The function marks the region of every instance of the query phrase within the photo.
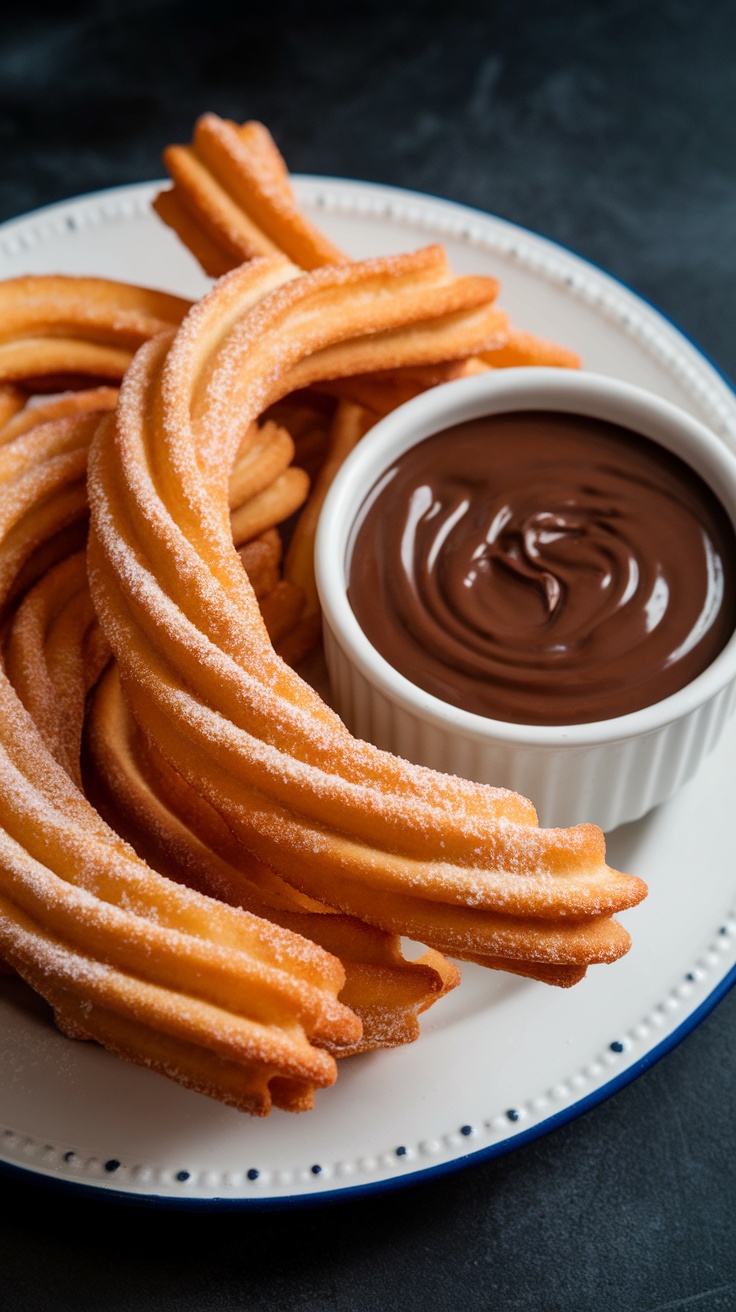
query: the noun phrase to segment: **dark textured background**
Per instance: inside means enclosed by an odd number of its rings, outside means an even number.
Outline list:
[[[679,322],[731,376],[736,376],[736,6],[729,0],[602,0],[585,4],[436,4],[273,4],[263,13],[218,2],[22,4],[0,21],[0,220],[86,190],[160,176],[160,146],[188,138],[193,119],[204,109],[267,121],[293,169],[398,183],[483,207],[556,238],[623,278]],[[495,1312],[732,1312],[736,1306],[736,994],[731,994],[685,1043],[612,1100],[556,1133],[496,1162],[383,1198],[293,1214],[190,1215],[94,1205],[0,1177],[0,1307],[11,1309],[155,1309],[161,1312],[432,1309]]]

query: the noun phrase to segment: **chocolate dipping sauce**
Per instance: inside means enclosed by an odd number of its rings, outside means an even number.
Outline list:
[[[736,628],[736,537],[729,518],[710,488],[683,462],[653,442],[615,424],[575,415],[536,411],[492,416],[461,424],[421,441],[398,459],[368,494],[353,532],[348,597],[360,625],[375,648],[414,684],[455,706],[499,720],[538,725],[578,724],[620,716],[657,702],[686,685],[712,662]]]

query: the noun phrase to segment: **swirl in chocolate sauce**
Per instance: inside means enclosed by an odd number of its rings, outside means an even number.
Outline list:
[[[418,443],[395,462],[367,497],[353,533],[348,596],[361,628],[381,654],[413,683],[450,704],[503,721],[539,725],[577,724],[617,717],[659,701],[687,684],[713,661],[736,628],[736,539],[731,522],[712,491],[686,464],[651,441],[609,422],[566,414],[528,412],[492,416],[456,426]]]

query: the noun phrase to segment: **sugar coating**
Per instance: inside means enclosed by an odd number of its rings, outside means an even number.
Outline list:
[[[329,1058],[310,1044],[307,1035],[318,1032],[323,1041],[333,1033],[339,1046],[356,1036],[356,1020],[334,1000],[343,977],[337,962],[317,946],[271,923],[174,884],[153,872],[104,823],[56,760],[4,672],[0,672],[0,937],[3,954],[56,1006],[71,990],[83,1012],[102,1007],[107,1017],[126,1012],[148,1027],[154,1050],[156,1033],[175,1023],[178,1033],[209,1051],[225,1045],[236,1062],[269,1064],[269,1072],[330,1084],[335,1074]],[[56,454],[48,431],[43,442],[23,437],[22,494],[10,492],[5,524],[24,524],[24,512],[39,501],[53,510],[55,490],[63,502],[70,474],[68,457]],[[42,654],[38,646],[24,648],[26,678],[41,672]],[[69,442],[69,421],[56,425],[57,447]],[[272,1017],[266,1026],[253,1019],[241,1030],[249,1009],[256,1016],[265,1010]],[[180,983],[188,961],[192,967],[188,993]],[[26,553],[39,542],[35,528],[29,528]],[[167,1063],[151,1050],[145,1060],[160,1068]],[[213,992],[228,1005],[217,1007],[205,1000]],[[46,531],[53,534],[56,522],[49,512]]]
[[[330,310],[340,305],[352,332],[379,329],[388,286],[405,276],[417,282],[428,268],[431,289],[448,273],[425,253],[413,268],[407,257],[319,271],[296,281],[284,260],[260,261],[227,276],[187,317],[164,362],[125,381],[115,438],[100,444],[92,473],[93,543],[92,589],[140,725],[155,725],[156,743],[169,761],[242,835],[245,842],[312,895],[320,896],[320,869],[339,869],[385,893],[392,889],[447,906],[569,918],[607,914],[638,894],[635,886],[606,868],[599,836],[589,827],[565,834],[541,831],[518,817],[534,817],[515,796],[407,765],[355,740],[306,686],[274,656],[243,572],[235,575],[225,513],[229,467],[243,431],[292,365],[340,336],[339,324],[324,327],[325,315],[312,315],[310,297]],[[396,323],[397,303],[388,296],[387,322]],[[413,286],[411,315],[418,314]]]
[[[14,348],[51,332],[48,360],[86,358],[75,346],[128,351],[148,337],[126,376],[115,420],[99,424],[88,472],[92,521],[88,574],[97,615],[118,662],[130,709],[166,764],[209,807],[237,843],[301,894],[357,917],[384,935],[376,958],[409,967],[391,946],[396,932],[496,964],[501,957],[533,974],[613,959],[626,949],[626,937],[610,915],[643,895],[640,883],[608,870],[596,830],[539,831],[532,806],[511,793],[436,774],[356,742],[331,710],[275,654],[231,537],[227,483],[244,431],[273,399],[317,377],[442,359],[442,350],[480,350],[494,322],[482,308],[496,293],[489,280],[453,280],[441,250],[323,269],[305,277],[280,255],[229,274],[173,334],[186,303],[95,280],[25,280],[0,295]],[[92,808],[74,778],[80,723],[92,649],[105,656],[88,616],[86,594],[72,586],[66,601],[39,598],[35,617],[29,608],[8,648],[8,669],[47,725],[39,729],[4,671],[0,680],[0,948],[56,1009],[61,1026],[250,1110],[267,1110],[269,1081],[276,1075],[296,1083],[276,1094],[289,1106],[307,1105],[311,1088],[334,1080],[334,1060],[314,1043],[346,1051],[360,1042],[360,1025],[335,998],[345,976],[335,957],[291,931],[165,878],[145,863]],[[0,583],[7,596],[30,554],[85,511],[80,487],[95,418],[67,415],[0,446]],[[278,222],[289,221],[290,204],[277,161],[262,138],[265,199]],[[180,791],[153,818],[163,844],[178,830],[185,861],[194,854]],[[373,993],[373,1036],[396,1042],[398,1016]],[[209,123],[215,143],[240,153],[231,136]],[[427,987],[440,989],[443,977],[427,968]],[[54,696],[66,707],[64,722],[54,720]]]

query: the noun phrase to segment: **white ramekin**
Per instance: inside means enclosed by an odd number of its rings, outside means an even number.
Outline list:
[[[533,799],[543,826],[566,826],[589,820],[608,830],[639,817],[676,792],[693,774],[702,759],[715,745],[736,701],[736,634],[705,671],[677,693],[642,710],[605,721],[563,727],[533,726],[496,721],[449,705],[411,683],[377,652],[359,626],[347,599],[348,549],[354,521],[368,491],[392,461],[421,439],[457,423],[495,413],[518,410],[556,410],[612,421],[654,440],[683,459],[712,487],[736,527],[736,459],[706,427],[673,405],[637,387],[594,374],[541,368],[501,370],[443,385],[400,407],[377,425],[355,449],[337,475],[323,508],[316,543],[316,575],[324,616],[325,648],[335,707],[353,733],[414,762],[473,779],[511,788]]]

